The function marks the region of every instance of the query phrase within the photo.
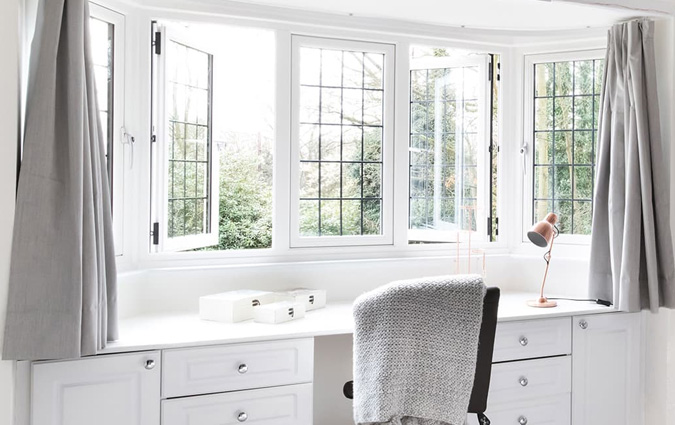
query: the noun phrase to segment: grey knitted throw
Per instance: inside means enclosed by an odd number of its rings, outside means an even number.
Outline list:
[[[484,296],[486,289],[479,275],[453,275],[394,282],[362,295],[355,301],[353,313],[355,321],[354,344],[354,419],[357,424],[431,425],[464,425],[474,379]]]

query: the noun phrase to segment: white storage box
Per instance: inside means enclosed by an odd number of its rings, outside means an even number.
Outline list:
[[[326,303],[326,291],[317,289],[307,289],[302,288],[289,291],[275,293],[276,301],[281,302],[281,301],[298,302],[304,303],[307,311],[313,310],[325,307]]]
[[[199,307],[201,320],[206,320],[231,323],[243,321],[252,319],[254,310],[258,306],[273,303],[275,298],[273,293],[264,291],[250,290],[238,290],[228,292],[200,297]]]
[[[254,321],[261,323],[275,324],[287,322],[293,320],[300,319],[305,317],[305,307],[304,303],[298,302],[278,302],[254,308]]]

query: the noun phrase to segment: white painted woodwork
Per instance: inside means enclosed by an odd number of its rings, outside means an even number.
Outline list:
[[[313,377],[313,338],[279,341],[202,348],[167,350],[163,352],[162,394],[164,398],[258,388],[311,382]]]
[[[573,317],[573,341],[574,347],[572,384],[572,408],[574,425],[594,425],[601,424],[624,425],[642,424],[641,343],[640,313]]]
[[[108,344],[103,353],[123,352],[156,349],[181,348],[311,337],[333,335],[352,334],[354,326],[352,311],[352,302],[329,302],[325,308],[307,312],[305,319],[287,323],[280,326],[256,323],[251,321],[232,324],[202,321],[196,313],[180,313],[145,315],[120,320],[120,340]],[[564,354],[570,354],[571,327],[570,316],[613,312],[613,310],[596,304],[561,300],[557,308],[541,309],[528,307],[525,302],[533,297],[532,293],[505,293],[501,295],[498,315],[497,338],[495,342],[495,361]],[[519,345],[519,337],[526,334],[530,341],[529,346],[524,348]],[[560,322],[548,322],[557,317]]]
[[[572,353],[571,340],[571,332],[570,317],[553,319],[503,323],[499,322],[497,326],[493,359],[494,363],[519,359],[534,358],[568,354]]]
[[[96,357],[69,361],[34,363],[32,369],[32,395],[31,406],[32,425],[160,425],[160,379],[161,361],[159,351],[149,352]],[[154,367],[148,369],[145,364],[149,361],[155,361]]]
[[[504,404],[489,404],[486,414],[494,425],[571,425],[570,410],[570,398],[569,394],[540,398],[531,400]],[[468,421],[468,425],[478,425],[475,415],[469,415]],[[595,425],[607,425],[612,424],[609,422],[599,422]]]
[[[163,425],[232,425],[244,423],[250,423],[258,425],[312,425],[312,384],[295,385],[194,397],[166,400],[162,401],[162,409]]]
[[[563,394],[569,394],[571,390],[571,356],[528,360],[497,364],[493,365],[488,406],[494,403],[502,403],[526,400]]]
[[[266,327],[268,333],[254,336],[260,342],[200,346],[207,341],[195,341],[195,347],[174,348],[170,340],[160,351],[109,355],[70,361],[32,363],[31,425],[131,424],[159,425],[161,408],[163,425],[224,425],[241,423],[239,413],[246,412],[246,422],[262,425],[311,425],[314,416],[316,425],[343,425],[351,420],[351,402],[342,398],[342,384],[351,378],[351,358],[345,355],[351,348],[350,338],[344,341],[343,352],[316,351],[324,359],[314,365],[314,336],[350,335],[351,308],[346,305],[308,313],[302,338],[283,339],[282,325]],[[494,363],[487,412],[493,424],[579,425],[642,425],[641,341],[640,314],[594,314],[603,310],[576,307],[586,315],[550,318],[547,314],[562,314],[522,307],[534,320],[523,319],[514,303],[507,302],[501,311],[496,340],[500,362]],[[325,329],[311,328],[312,314],[321,312],[312,326],[326,325]],[[145,370],[145,361],[156,360],[156,368]],[[521,317],[517,322],[503,318],[506,310],[509,318]],[[529,338],[526,345],[519,343],[522,336]],[[233,325],[214,323],[230,330]],[[239,366],[244,364],[246,370],[241,374]],[[471,415],[468,424],[477,423]]]

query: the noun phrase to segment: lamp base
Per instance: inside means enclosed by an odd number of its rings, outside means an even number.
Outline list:
[[[542,308],[552,308],[557,306],[557,302],[555,301],[551,301],[544,297],[542,297],[537,300],[535,300],[527,301],[527,305],[531,307]]]

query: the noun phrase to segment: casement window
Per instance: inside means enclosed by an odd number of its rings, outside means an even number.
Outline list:
[[[152,238],[152,251],[236,251],[271,249],[274,235],[285,244],[278,249],[314,247],[392,246],[395,232],[408,233],[410,243],[454,242],[471,236],[477,241],[493,241],[497,231],[490,226],[495,217],[495,167],[492,147],[497,141],[497,56],[456,50],[413,47],[411,61],[404,57],[398,65],[410,63],[409,74],[395,79],[396,50],[394,44],[310,36],[239,26],[165,21],[153,23]],[[394,126],[403,132],[399,140],[409,139],[409,162],[399,160],[399,170],[394,170]],[[410,97],[397,113],[411,121],[394,123],[395,90],[399,99]],[[410,178],[408,187],[404,176],[400,190],[394,188],[394,172]],[[275,162],[273,151],[286,159]]]
[[[494,59],[492,55],[471,55],[461,52],[419,47],[413,48],[410,77],[409,202],[409,243],[454,242],[472,233],[477,240],[492,240],[491,215],[492,173],[491,160],[493,92],[492,64]]]
[[[111,190],[113,217],[113,227],[116,255],[122,255],[124,251],[124,197],[123,193],[125,168],[125,146],[126,141],[124,133],[124,15],[90,2],[90,46],[92,54],[98,105],[107,164],[107,168]]]
[[[383,245],[392,243],[393,179],[393,78],[394,46],[385,44],[294,36],[292,42],[292,95],[291,246]]]
[[[162,251],[214,250],[270,248],[272,239],[272,154],[274,135],[274,35],[269,31],[236,27],[178,23],[157,23],[155,33],[153,86],[154,158],[153,243]],[[249,62],[245,68],[237,65]]]
[[[526,181],[525,229],[552,211],[559,215],[558,227],[562,235],[587,235],[591,233],[594,182],[597,146],[598,118],[604,69],[604,51],[587,51],[544,56],[540,55],[528,57],[526,61],[527,82],[526,95],[526,145],[532,146]],[[571,241],[582,241],[579,237],[567,238]]]

